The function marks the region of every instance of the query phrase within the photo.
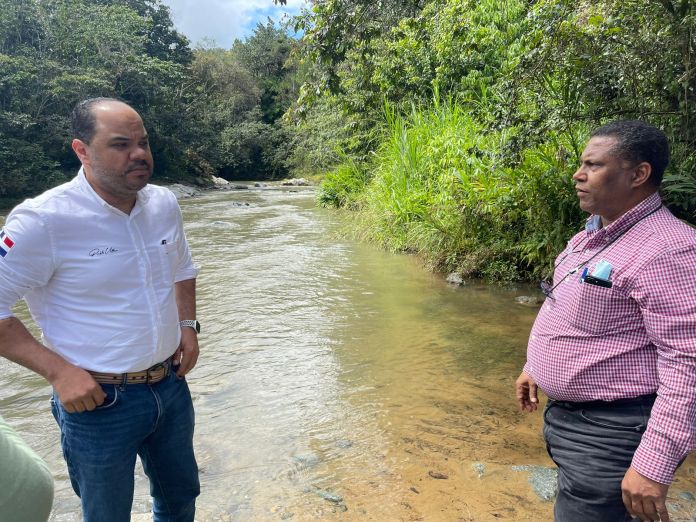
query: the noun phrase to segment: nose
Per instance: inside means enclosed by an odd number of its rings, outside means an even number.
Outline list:
[[[585,179],[586,177],[583,166],[581,165],[575,172],[571,178],[575,181],[581,181]]]
[[[140,145],[136,145],[131,151],[130,158],[132,160],[139,160],[146,159],[147,155],[147,151],[146,148]]]

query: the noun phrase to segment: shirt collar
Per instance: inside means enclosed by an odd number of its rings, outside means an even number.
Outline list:
[[[86,178],[83,167],[80,167],[77,177],[78,184],[87,195],[96,203],[113,212],[120,214],[124,214],[124,213],[107,202],[97,194]],[[141,211],[143,207],[149,200],[150,197],[145,188],[137,192],[136,197],[136,202],[129,215],[131,217],[135,216]]]
[[[600,231],[607,241],[611,241],[625,232],[632,226],[662,205],[661,199],[657,191],[643,200],[606,227],[602,229],[601,217],[598,215],[593,215],[588,218],[585,227],[586,231],[590,234],[594,232]]]

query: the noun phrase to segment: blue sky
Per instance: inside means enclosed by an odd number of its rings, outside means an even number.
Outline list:
[[[308,5],[305,0],[288,0],[286,6],[276,6],[272,0],[161,0],[164,4],[170,7],[174,23],[177,30],[187,36],[191,42],[193,48],[199,43],[203,43],[204,39],[214,40],[218,47],[229,48],[235,38],[243,39],[251,34],[253,29],[258,22],[265,23],[269,16],[275,20],[281,20],[284,15],[293,15],[299,13],[300,9]]]

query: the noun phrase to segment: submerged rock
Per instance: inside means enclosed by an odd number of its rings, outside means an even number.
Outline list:
[[[461,286],[465,284],[463,277],[458,273],[453,272],[448,275],[446,279],[447,282],[453,285]]]
[[[550,501],[554,499],[558,492],[558,486],[557,482],[558,474],[557,469],[539,466],[522,465],[524,466],[511,466],[512,471],[525,471],[529,472],[528,481],[536,495],[543,501]]]
[[[330,502],[337,504],[341,503],[343,501],[343,497],[333,492],[325,490],[319,489],[315,493],[320,497]]]
[[[540,301],[538,297],[534,296],[519,296],[515,298],[516,302],[522,305],[529,306],[536,306],[540,304]]]
[[[316,455],[312,453],[308,453],[310,454],[298,455],[294,456],[293,459],[300,469],[304,469],[316,466],[320,462],[320,458]]]
[[[683,500],[694,502],[692,501],[696,501],[696,496],[690,492],[684,491],[680,493],[679,493],[678,497]]]
[[[446,474],[436,471],[432,470],[428,472],[428,474],[431,478],[443,480],[450,478]]]

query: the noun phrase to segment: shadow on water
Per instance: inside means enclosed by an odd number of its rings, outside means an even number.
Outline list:
[[[191,247],[202,269],[198,279],[199,317],[203,325],[201,359],[189,378],[197,413],[196,447],[201,471],[202,490],[197,519],[201,521],[322,520],[551,520],[551,503],[542,501],[528,478],[551,464],[542,445],[540,416],[516,413],[512,385],[523,363],[527,336],[537,310],[515,303],[514,296],[532,292],[529,288],[503,288],[474,284],[455,289],[421,268],[414,258],[386,253],[364,245],[335,239],[337,215],[315,208],[311,190],[221,191],[181,202]],[[49,391],[41,379],[2,361],[0,410],[49,463],[58,480],[53,521],[79,521],[79,504],[69,486],[47,400]],[[692,459],[684,465],[671,504],[688,515],[689,503],[677,493],[694,489],[695,466]],[[148,520],[149,495],[142,469],[138,469],[133,520]]]

